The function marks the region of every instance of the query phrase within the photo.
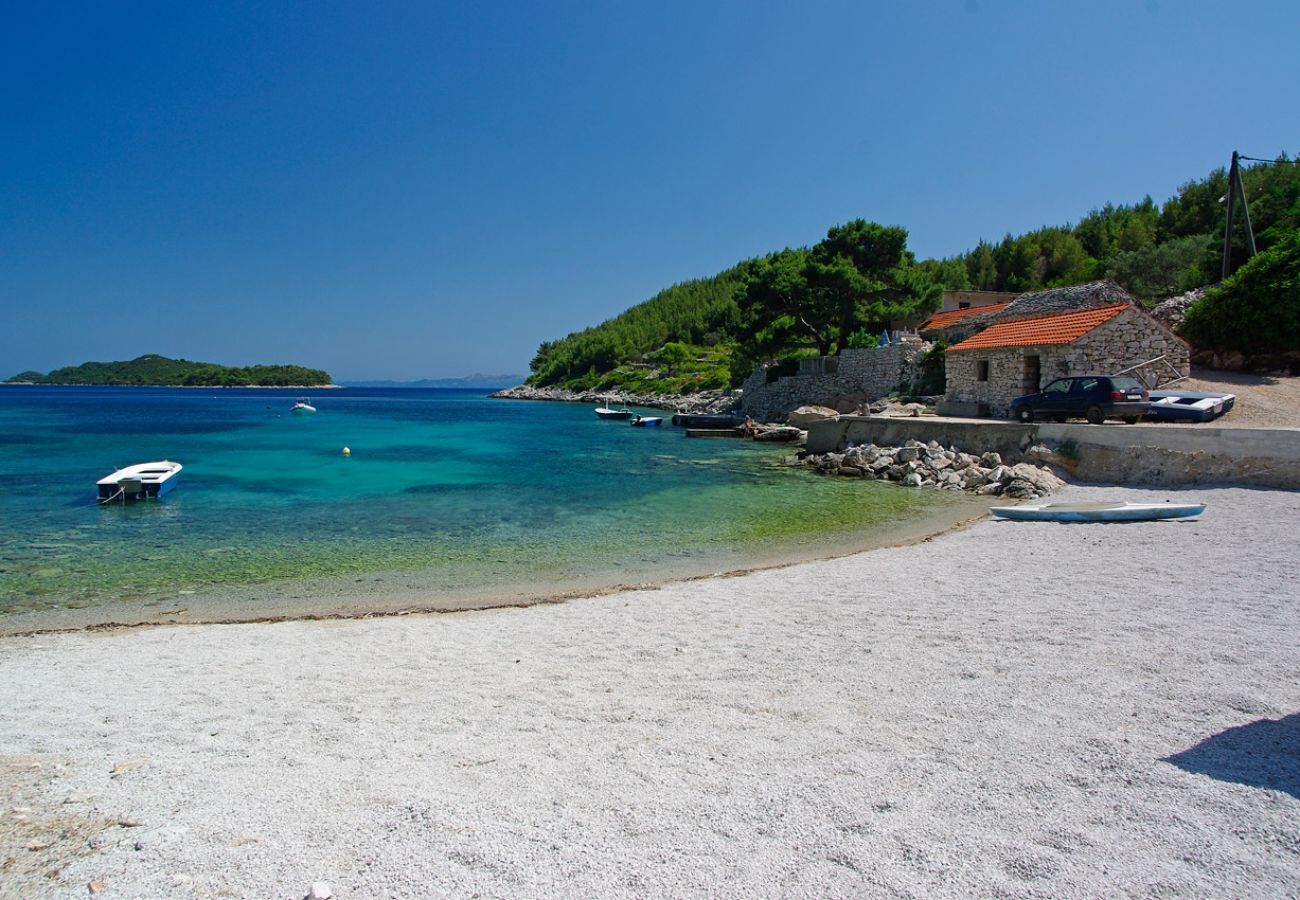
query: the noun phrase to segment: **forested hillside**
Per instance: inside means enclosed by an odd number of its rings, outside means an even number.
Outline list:
[[[8,382],[91,385],[135,386],[317,386],[331,384],[330,376],[324,371],[292,365],[257,365],[246,367],[227,367],[215,364],[172,359],[150,353],[130,361],[112,362],[88,362],[78,366],[60,368],[45,375],[35,372],[25,372],[10,378]]]
[[[742,278],[738,267],[712,277],[678,283],[614,318],[560,340],[543,343],[531,363],[531,383],[540,385],[559,384],[583,388],[599,386],[606,374],[627,363],[651,364],[649,357],[671,342],[686,347],[716,347],[731,342],[740,316],[734,297]],[[699,377],[685,379],[679,389],[726,387],[730,376],[723,359],[720,369],[716,358],[702,370],[688,373]],[[669,354],[679,370],[687,365],[676,348]],[[687,351],[687,356],[699,355],[694,351]],[[626,377],[616,383],[627,385]]]
[[[1176,195],[1159,205],[1149,196],[1131,204],[1096,207],[1075,224],[1043,227],[995,242],[981,240],[971,251],[948,259],[914,262],[905,246],[906,232],[859,221],[830,229],[826,239],[812,248],[785,249],[743,262],[717,276],[680,283],[600,325],[542,344],[531,364],[530,384],[581,388],[622,387],[670,392],[738,384],[758,361],[871,343],[871,328],[881,320],[934,307],[936,289],[1032,290],[1110,278],[1147,303],[1220,280],[1227,172],[1222,168],[1182,186]],[[1266,251],[1300,229],[1300,167],[1283,154],[1277,162],[1242,167],[1242,177],[1259,251]],[[846,233],[872,234],[875,248],[887,248],[889,259],[850,246]],[[1239,211],[1232,252],[1234,269],[1246,261],[1246,247]]]
[[[1075,226],[1043,227],[1014,238],[1009,234],[996,244],[982,241],[968,253],[946,260],[924,262],[947,289],[1024,291],[1111,278],[1142,300],[1151,301],[1218,281],[1222,270],[1222,243],[1225,207],[1220,201],[1228,192],[1228,172],[1220,168],[1203,179],[1186,183],[1160,207],[1149,196],[1132,205],[1106,205],[1087,214]],[[1241,168],[1250,214],[1260,251],[1300,226],[1300,166],[1267,164]],[[1246,260],[1244,232],[1240,227],[1234,232],[1233,269]]]

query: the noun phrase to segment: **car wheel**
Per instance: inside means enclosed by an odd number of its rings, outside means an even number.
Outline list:
[[[1092,424],[1102,424],[1104,420],[1104,415],[1100,407],[1096,405],[1088,406],[1085,414],[1088,422]]]
[[[1028,407],[1021,407],[1017,413],[1017,417],[1021,423],[1032,423],[1034,420],[1034,413],[1032,409]]]
[[[1140,421],[1140,417],[1136,416],[1127,416],[1129,417],[1124,417],[1123,421],[1127,424],[1131,425],[1136,424]]]

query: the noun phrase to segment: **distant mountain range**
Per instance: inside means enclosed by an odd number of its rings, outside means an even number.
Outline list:
[[[421,388],[483,388],[499,389],[517,386],[523,383],[527,376],[521,374],[487,375],[477,373],[473,375],[457,378],[423,379],[412,381],[374,380],[350,380],[341,383],[346,387],[382,387],[387,388],[398,387]]]

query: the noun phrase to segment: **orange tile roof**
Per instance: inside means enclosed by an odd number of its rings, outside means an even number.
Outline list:
[[[1128,309],[1130,305],[1128,303],[998,323],[949,348],[947,352],[954,352],[1015,346],[1031,346],[1069,344]]]
[[[948,311],[936,312],[918,326],[918,330],[928,330],[946,327],[956,321],[978,313],[988,313],[997,312],[1004,309],[1010,305],[1010,300],[1008,302]]]

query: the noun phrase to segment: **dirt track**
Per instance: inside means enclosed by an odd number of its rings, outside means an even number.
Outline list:
[[[1234,394],[1237,398],[1234,408],[1216,423],[1227,427],[1300,428],[1300,376],[1257,375],[1205,369],[1193,367],[1191,378],[1172,387],[1201,391],[1220,391]]]

